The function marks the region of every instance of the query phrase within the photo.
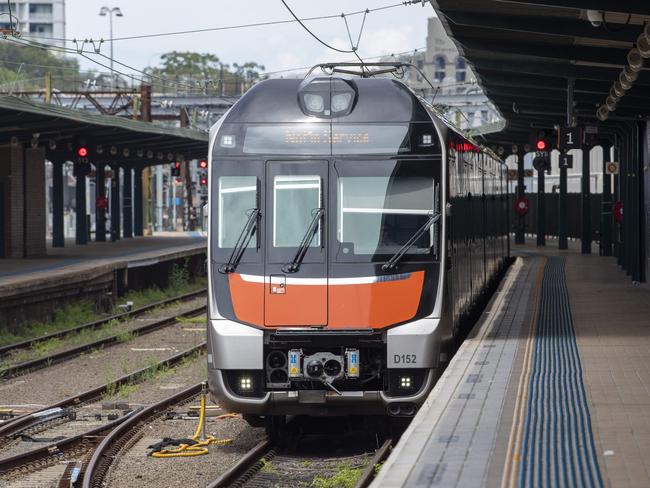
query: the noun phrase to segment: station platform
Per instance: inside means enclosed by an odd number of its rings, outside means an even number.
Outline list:
[[[577,250],[561,251],[529,245],[512,247],[516,259],[475,327],[459,349],[373,483],[372,487],[650,487],[650,289],[632,283],[612,258],[580,254]]]
[[[93,242],[86,245],[76,245],[72,242],[66,242],[66,248],[47,248],[47,256],[36,258],[0,260],[0,319],[9,323],[19,323],[24,320],[38,319],[67,301],[86,296],[91,299],[107,292],[118,294],[123,287],[132,287],[137,279],[139,287],[146,286],[148,280],[153,285],[161,285],[159,278],[165,279],[170,265],[190,258],[196,266],[206,259],[206,238],[200,232],[161,232],[153,236],[137,237],[111,242]]]

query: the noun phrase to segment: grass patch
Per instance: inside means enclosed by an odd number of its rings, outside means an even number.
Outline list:
[[[137,391],[138,387],[138,386],[132,383],[127,383],[122,385],[121,385],[117,392],[117,396],[121,398],[127,398],[136,391]]]
[[[75,303],[66,305],[56,310],[51,321],[25,322],[10,330],[0,325],[0,345],[10,344],[65,330],[100,319],[107,315],[95,312],[94,303],[88,300],[82,300]],[[118,304],[132,300],[134,309],[140,307],[203,288],[207,287],[207,277],[201,277],[190,281],[189,274],[186,268],[175,265],[171,269],[169,280],[170,286],[164,289],[153,287],[147,289],[131,291],[119,298]],[[38,350],[37,355],[46,355],[47,350],[54,350],[62,345],[55,342],[60,339],[52,339],[53,342],[45,341],[36,345],[34,349]],[[97,330],[83,331],[76,336],[80,341],[72,341],[79,343],[87,338],[83,334],[89,333],[91,340],[98,331],[104,331],[110,327],[110,323]],[[117,307],[109,313],[116,314],[123,311]],[[106,332],[98,334],[97,340]],[[70,337],[65,338],[66,343],[70,342]],[[29,357],[34,357],[32,352]]]
[[[261,465],[260,472],[267,473],[273,473],[277,470],[273,466],[271,461],[266,459],[267,458],[263,458],[261,461]]]
[[[96,329],[85,329],[78,332],[67,335],[64,339],[60,338],[53,338],[35,343],[32,348],[19,350],[12,353],[5,357],[1,363],[5,365],[11,365],[34,359],[40,358],[49,355],[54,352],[79,346],[84,344],[88,344],[110,336],[118,335],[118,342],[126,342],[136,337],[133,333],[127,330],[119,332],[123,323],[113,320]]]
[[[125,343],[129,341],[130,341],[136,337],[136,334],[131,331],[127,330],[117,334],[117,341],[120,343]]]
[[[109,399],[115,395],[119,388],[117,384],[113,382],[110,383],[109,382],[106,389],[103,394],[102,392],[101,399],[104,400]]]
[[[311,486],[314,488],[353,488],[360,478],[366,466],[353,467],[346,463],[338,466],[336,471],[332,476],[328,477],[316,476],[312,482]]]
[[[101,318],[93,309],[93,304],[86,299],[76,303],[67,305],[55,311],[53,318],[50,322],[30,322],[22,324],[14,330],[10,331],[4,327],[0,327],[0,345],[9,344],[63,330]]]
[[[192,324],[205,325],[206,323],[206,318],[203,314],[198,316],[192,317],[182,317],[178,319],[178,323],[190,325]]]
[[[181,360],[178,364],[173,367],[165,364],[160,364],[158,358],[150,357],[142,364],[135,368],[140,369],[149,368],[129,381],[129,382],[118,387],[114,382],[107,381],[108,387],[102,396],[102,400],[107,400],[113,397],[125,399],[137,391],[141,383],[163,379],[174,375],[182,368],[188,367],[200,357],[201,353],[197,351]],[[127,364],[122,364],[122,371],[126,374],[125,370],[128,369]]]

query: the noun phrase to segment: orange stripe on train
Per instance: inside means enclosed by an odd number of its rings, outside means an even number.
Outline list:
[[[405,279],[373,282],[329,285],[292,283],[289,279],[283,293],[271,293],[271,283],[259,276],[257,280],[243,279],[240,274],[230,274],[229,282],[234,312],[237,319],[247,323],[259,326],[276,327],[323,326],[340,329],[369,328],[381,328],[413,318],[417,312],[423,287],[424,271],[417,271],[408,275]]]

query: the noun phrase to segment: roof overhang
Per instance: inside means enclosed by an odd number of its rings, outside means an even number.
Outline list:
[[[188,159],[207,157],[208,134],[192,129],[171,127],[109,115],[90,113],[49,104],[39,103],[26,99],[2,95],[0,99],[0,131],[4,143],[8,143],[13,138],[21,142],[28,142],[36,138],[39,145],[48,148],[49,141],[54,141],[59,151],[64,144],[82,136],[88,138],[95,145],[101,145],[105,149],[101,157],[93,153],[93,159],[113,159],[117,162],[138,162],[153,164],[162,162],[157,157],[161,152],[166,160],[171,153],[175,159],[179,154]],[[110,155],[109,150],[112,145],[118,150],[118,155]],[[124,150],[128,148],[129,157],[124,157]],[[151,158],[147,158],[146,153],[153,154]],[[138,152],[143,156],[137,157]]]
[[[487,138],[493,143],[518,144],[527,141],[531,128],[565,123],[567,119],[567,94],[569,81],[573,81],[574,114],[580,123],[608,125],[648,117],[650,113],[650,68],[643,68],[632,88],[621,99],[606,123],[598,122],[596,109],[604,103],[612,86],[627,63],[627,55],[643,30],[643,23],[650,20],[650,0],[430,0],[448,34],[471,65],[480,85],[506,121],[506,129]],[[587,9],[603,11],[606,20],[596,27],[587,19]]]

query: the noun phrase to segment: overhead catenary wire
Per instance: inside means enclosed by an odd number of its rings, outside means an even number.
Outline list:
[[[304,30],[310,34],[317,41],[324,46],[336,52],[349,54],[350,53],[354,53],[357,51],[354,47],[350,50],[343,50],[335,47],[327,43],[321,39],[309,29],[297,15],[293,11],[284,0],[280,0],[285,7]]]
[[[128,78],[139,81],[142,85],[151,82],[111,67],[87,55],[90,54],[98,54],[110,61],[111,57],[92,51],[81,51],[32,41],[22,40],[15,38],[8,38],[13,42],[21,45],[71,54],[78,55],[99,66]],[[196,89],[196,86],[180,82],[165,80],[169,84],[188,89]],[[149,77],[158,77],[156,76],[136,69],[117,60],[113,59],[116,63],[134,71],[141,73]]]
[[[20,42],[20,40],[7,38],[7,39],[24,46],[56,51],[71,54],[79,55],[87,59],[93,63],[110,70],[108,66],[85,55],[87,54],[97,54],[92,51],[83,51],[81,52],[67,48],[29,41]],[[261,72],[259,77],[267,77],[273,75],[284,73],[296,72],[309,69],[312,66],[302,66],[300,67],[288,68],[280,70]],[[394,57],[414,53],[426,49],[425,47],[419,47],[417,48],[408,50],[387,55],[379,55],[366,58],[366,60],[370,60],[379,59],[387,56]],[[67,69],[74,70],[77,68],[67,67],[61,67],[28,63],[24,63],[5,60],[0,60],[2,62],[19,65],[57,69]],[[455,86],[472,85],[476,85],[476,82],[467,81],[448,84],[440,84],[437,88],[446,88]],[[157,76],[160,79],[171,85],[187,88],[195,88],[195,86],[179,82],[174,82],[163,77]],[[118,64],[143,74],[148,77],[156,77],[156,75],[139,70],[123,63],[116,59],[112,59]],[[142,83],[147,83],[147,81],[128,73],[113,69],[113,71],[128,78],[131,78]],[[104,58],[110,60],[110,57],[103,55]],[[223,80],[217,80],[216,79],[215,84]]]
[[[99,55],[108,60],[112,60],[126,68],[150,78],[156,78],[172,85],[194,89],[195,87],[179,82],[174,82],[149,72],[143,71],[116,60],[101,53],[101,46],[103,39],[96,41],[89,39],[82,40],[39,36],[32,36],[44,39],[72,42],[76,44],[77,48],[73,50],[68,48],[56,46],[29,40],[29,36],[23,35],[25,41],[31,45],[44,49],[49,49],[70,54],[77,54],[98,65],[107,68],[103,64],[85,54],[92,54]],[[285,4],[287,8],[292,14],[295,19],[282,21],[275,21],[243,25],[181,31],[168,33],[150,34],[117,38],[113,38],[114,41],[118,40],[135,39],[187,33],[250,27],[264,25],[271,25],[290,22],[298,22],[305,28],[303,21],[323,19],[330,19],[362,14],[364,15],[357,42],[357,47],[360,40],[366,17],[368,13],[418,3],[417,0],[408,0],[402,2],[369,9],[346,13],[313,17],[301,19],[294,15],[290,8]],[[337,50],[345,53],[354,53],[359,61],[364,62],[354,47],[351,51]],[[117,73],[142,82],[143,80],[117,70],[112,70]],[[85,43],[93,44],[93,51],[84,50],[83,47]],[[264,72],[261,76],[268,76]],[[81,41],[81,49],[78,48]],[[348,26],[348,35],[350,35]]]
[[[210,32],[269,26],[293,23],[299,21],[295,19],[286,19],[284,20],[278,20],[226,26],[211,27],[207,28],[165,32],[117,37],[112,38],[113,41],[137,40],[140,39],[182,35]],[[419,3],[419,0],[410,0],[398,3],[382,6],[370,9],[366,9],[345,13],[346,16],[352,16],[395,8],[412,4]],[[71,38],[51,37],[23,34],[23,37],[29,37],[62,42],[75,43],[79,42],[79,38]],[[326,15],[309,17],[298,19],[303,22],[340,18],[341,14],[330,14]],[[79,36],[90,40],[93,36]]]
[[[110,57],[94,51],[79,51],[74,49],[61,47],[29,40],[23,40],[19,38],[8,38],[6,39],[21,45],[81,56],[95,64],[110,70],[106,65],[86,55],[89,54],[98,54],[110,61]],[[129,69],[141,73],[147,77],[155,77],[171,85],[187,88],[196,88],[195,86],[179,82],[175,82],[154,74],[145,72],[132,67],[114,58],[114,62]],[[301,66],[303,67],[289,68],[280,70],[264,72],[260,73],[260,77],[264,77],[286,72],[292,72],[309,69],[312,66]],[[141,82],[146,84],[147,81],[127,73],[114,69],[113,71],[121,75]],[[396,53],[392,53],[388,56],[399,56],[419,51],[425,49],[425,47],[418,48]],[[387,55],[378,55],[365,59],[379,59]],[[28,63],[24,63],[28,66],[49,67],[45,65],[35,65]],[[223,80],[215,80],[216,83]],[[69,70],[75,68],[65,68]],[[54,69],[59,68],[53,66]]]

